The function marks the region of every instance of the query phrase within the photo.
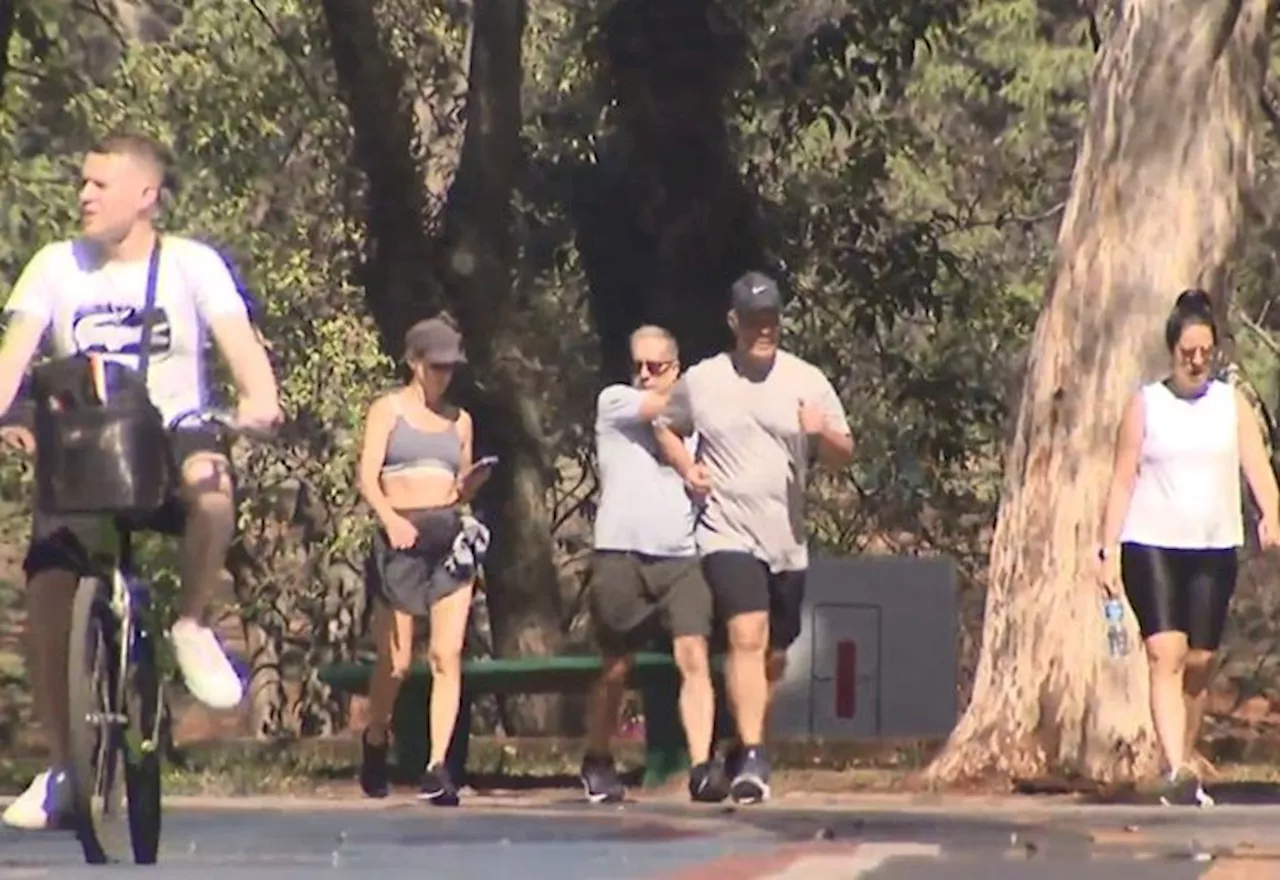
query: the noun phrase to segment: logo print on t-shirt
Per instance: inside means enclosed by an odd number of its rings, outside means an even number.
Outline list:
[[[140,357],[143,323],[143,310],[132,306],[109,304],[89,304],[77,309],[72,320],[71,335],[76,351],[83,353]],[[156,307],[152,323],[150,349],[152,358],[162,359],[169,354],[172,346],[172,329],[165,309]]]

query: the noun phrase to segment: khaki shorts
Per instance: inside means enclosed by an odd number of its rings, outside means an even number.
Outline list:
[[[637,651],[661,634],[676,638],[691,636],[707,637],[710,633],[712,618],[712,598],[697,557],[659,557],[623,551],[597,550],[592,556],[590,607],[600,646],[607,655],[619,656]]]

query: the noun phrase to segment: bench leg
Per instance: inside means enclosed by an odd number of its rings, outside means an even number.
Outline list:
[[[416,783],[425,771],[431,748],[431,741],[428,718],[428,708],[431,689],[429,683],[415,684],[406,683],[399,693],[393,715],[394,747],[399,778],[406,784]],[[447,768],[456,785],[464,785],[471,729],[471,697],[464,689],[452,739],[446,755]]]
[[[406,682],[400,689],[393,712],[392,726],[394,733],[394,749],[398,779],[405,784],[416,784],[424,773],[429,752],[429,738],[427,716],[430,686],[427,682],[414,683]]]
[[[644,788],[658,787],[689,768],[689,758],[686,739],[679,713],[679,679],[669,680],[664,677],[650,682],[641,689],[645,728],[645,765],[643,783]]]

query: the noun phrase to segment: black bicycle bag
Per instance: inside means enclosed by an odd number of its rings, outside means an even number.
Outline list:
[[[35,471],[38,509],[55,515],[88,514],[144,518],[159,509],[171,495],[175,477],[167,428],[160,413],[148,397],[144,383],[133,371],[118,367],[106,403],[96,400],[90,360],[82,354],[42,364],[33,371],[32,382],[36,452]]]

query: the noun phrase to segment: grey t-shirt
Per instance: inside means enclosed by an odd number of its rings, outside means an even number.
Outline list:
[[[594,531],[595,549],[627,551],[656,556],[687,557],[697,555],[693,534],[694,509],[679,475],[659,460],[652,425],[639,416],[643,392],[628,385],[614,385],[602,390],[597,401],[596,434],[597,453],[601,490]]]
[[[740,373],[727,353],[713,356],[692,367],[677,384],[663,419],[682,435],[695,431],[699,435],[698,458],[708,468],[712,489],[694,530],[699,552],[746,551],[767,564],[773,572],[802,570],[808,567],[807,535],[804,525],[804,498],[810,444],[799,423],[799,404],[806,401],[824,410],[830,425],[849,434],[846,413],[832,385],[814,365],[787,353],[779,351],[767,376],[756,381]]]

